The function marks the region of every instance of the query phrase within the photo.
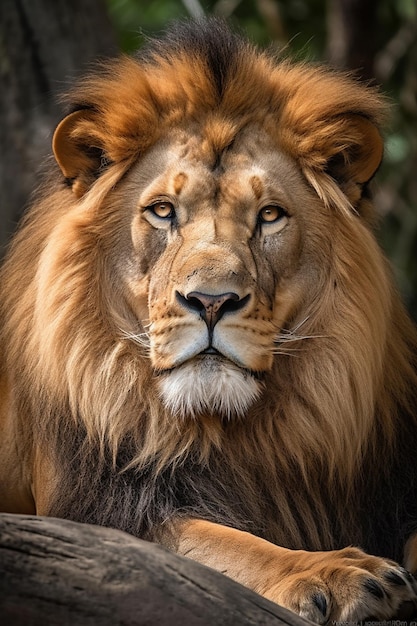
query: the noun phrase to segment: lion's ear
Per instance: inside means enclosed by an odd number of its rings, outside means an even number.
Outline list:
[[[369,182],[375,174],[381,163],[384,150],[383,140],[378,129],[369,119],[357,114],[351,114],[341,120],[341,131],[334,148],[334,152],[327,162],[327,171],[345,190],[348,196],[354,194],[351,185],[361,186]]]
[[[74,192],[77,196],[82,196],[96,179],[103,165],[104,158],[104,151],[97,130],[96,114],[89,110],[78,110],[65,117],[56,128],[53,138],[53,149],[56,160],[66,179],[71,185]]]

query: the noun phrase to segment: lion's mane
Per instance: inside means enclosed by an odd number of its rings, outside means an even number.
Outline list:
[[[416,472],[415,434],[417,377],[415,372],[416,336],[396,293],[389,269],[372,235],[374,212],[368,193],[357,198],[348,178],[336,173],[349,170],[361,145],[360,129],[346,123],[346,115],[358,115],[379,127],[386,113],[386,104],[375,90],[362,88],[354,79],[317,67],[276,59],[255,49],[212,21],[208,26],[195,27],[191,38],[187,26],[177,28],[161,43],[152,43],[136,57],[116,60],[80,83],[70,95],[70,110],[84,112],[82,122],[68,132],[77,147],[86,147],[82,172],[67,172],[67,185],[55,164],[12,245],[1,277],[2,365],[17,409],[19,446],[29,461],[34,446],[48,451],[50,462],[62,472],[61,484],[48,513],[120,527],[140,535],[154,537],[156,525],[176,514],[189,514],[247,529],[280,544],[295,547],[330,548],[356,541],[366,548],[398,556],[399,547],[388,530],[407,512],[417,520],[416,507],[408,498]],[[262,406],[243,419],[225,421],[214,416],[177,420],[162,406],[145,347],[131,341],[128,332],[137,335],[137,326],[112,270],[112,258],[123,253],[113,246],[122,221],[110,198],[123,192],[123,177],[134,162],[172,127],[192,125],[207,118],[207,135],[220,146],[228,141],[210,120],[212,110],[229,121],[229,126],[237,129],[249,121],[280,137],[280,143],[321,198],[335,213],[334,231],[328,233],[324,259],[332,258],[332,268],[316,278],[318,298],[307,308],[296,355],[282,348],[264,382]],[[386,493],[402,462],[414,464],[407,481],[402,478],[391,495]],[[385,546],[373,546],[372,528],[376,519],[384,518]],[[400,503],[394,512],[385,510],[390,495]],[[366,513],[368,496],[374,500],[373,512]]]

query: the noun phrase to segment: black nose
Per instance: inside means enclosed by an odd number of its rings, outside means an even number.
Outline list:
[[[225,313],[238,311],[245,306],[249,299],[250,295],[240,298],[238,294],[231,292],[212,295],[194,291],[183,296],[177,291],[177,298],[181,304],[190,310],[198,312],[205,321],[211,331]]]

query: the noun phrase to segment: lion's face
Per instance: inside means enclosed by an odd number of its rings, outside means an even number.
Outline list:
[[[149,333],[151,363],[159,377],[159,387],[163,401],[175,413],[191,414],[216,410],[224,415],[242,414],[258,395],[262,385],[262,374],[272,367],[275,337],[296,311],[305,276],[304,213],[312,212],[318,203],[293,161],[279,151],[265,131],[257,127],[249,127],[239,133],[228,147],[216,152],[202,134],[176,131],[167,139],[156,144],[131,170],[118,193],[126,211],[126,195],[131,215],[128,264],[122,257],[119,269],[120,275],[127,283],[130,305]],[[314,271],[310,261],[309,277]]]
[[[235,64],[209,64],[206,55],[175,48],[147,60],[121,59],[100,75],[88,79],[77,91],[72,111],[59,125],[54,136],[54,155],[73,194],[65,193],[71,211],[64,214],[45,254],[42,277],[51,266],[51,251],[61,251],[61,264],[55,264],[52,283],[58,295],[56,276],[62,277],[75,252],[82,261],[76,310],[83,309],[84,315],[66,334],[79,337],[79,323],[93,325],[103,339],[102,354],[121,355],[128,339],[147,344],[151,371],[142,365],[143,349],[125,358],[154,376],[162,401],[174,415],[243,415],[259,396],[265,382],[265,399],[285,377],[278,342],[308,318],[316,321],[306,332],[318,334],[327,330],[326,316],[316,314],[319,301],[323,311],[332,309],[334,286],[350,273],[350,255],[362,256],[355,230],[361,227],[358,218],[368,211],[366,187],[382,160],[383,144],[377,125],[382,103],[345,78],[301,65],[277,64],[247,47],[236,52]],[[54,327],[58,327],[56,303],[49,292],[39,300],[39,318],[45,327],[45,299],[50,299]],[[74,286],[66,280],[60,288],[75,301]],[[334,240],[343,229],[341,215],[349,221],[338,247]],[[136,377],[128,373],[129,386]],[[335,254],[346,260],[337,264]],[[92,302],[96,284],[101,286]],[[340,276],[331,275],[337,265]]]

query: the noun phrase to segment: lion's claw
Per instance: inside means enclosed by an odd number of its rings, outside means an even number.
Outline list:
[[[312,595],[312,601],[317,607],[324,617],[326,617],[328,609],[328,604],[326,596],[321,592],[319,592]]]
[[[364,581],[364,588],[376,597],[380,599],[382,599],[385,597],[386,593],[384,589],[377,580],[370,578]]]

